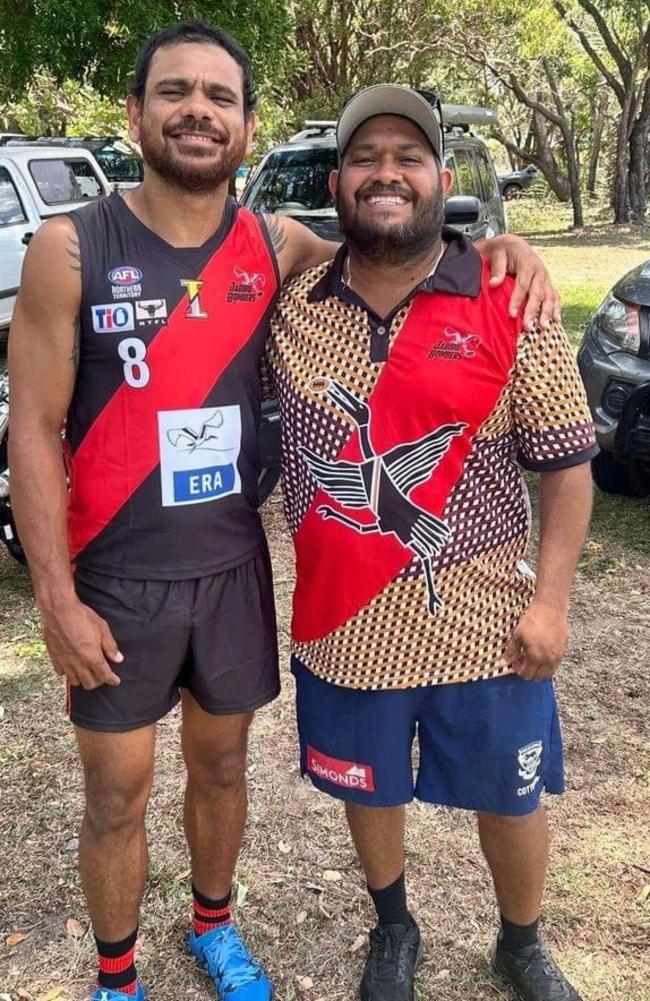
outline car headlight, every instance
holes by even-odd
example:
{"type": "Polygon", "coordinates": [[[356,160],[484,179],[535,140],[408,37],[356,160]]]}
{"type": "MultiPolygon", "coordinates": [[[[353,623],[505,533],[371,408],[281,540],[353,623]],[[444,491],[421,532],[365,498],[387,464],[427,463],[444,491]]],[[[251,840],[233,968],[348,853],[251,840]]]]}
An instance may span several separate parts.
{"type": "Polygon", "coordinates": [[[640,321],[639,317],[640,306],[624,302],[609,293],[594,316],[594,333],[604,338],[617,348],[635,354],[639,354],[641,343],[640,321]]]}

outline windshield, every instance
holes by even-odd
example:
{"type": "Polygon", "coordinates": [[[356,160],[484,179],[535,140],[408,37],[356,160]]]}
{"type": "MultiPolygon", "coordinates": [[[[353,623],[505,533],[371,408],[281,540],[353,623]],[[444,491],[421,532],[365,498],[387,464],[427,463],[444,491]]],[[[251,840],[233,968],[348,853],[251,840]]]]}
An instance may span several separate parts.
{"type": "Polygon", "coordinates": [[[335,148],[318,148],[292,151],[282,151],[270,154],[254,181],[246,197],[246,207],[258,212],[275,213],[333,215],[335,211],[327,183],[330,172],[338,166],[335,148]]]}

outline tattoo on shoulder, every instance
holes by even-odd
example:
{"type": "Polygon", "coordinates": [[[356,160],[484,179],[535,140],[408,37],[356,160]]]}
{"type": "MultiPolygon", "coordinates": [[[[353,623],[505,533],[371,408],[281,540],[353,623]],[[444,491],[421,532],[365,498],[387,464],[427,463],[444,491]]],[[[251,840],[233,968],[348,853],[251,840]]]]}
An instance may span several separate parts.
{"type": "Polygon", "coordinates": [[[265,219],[272,245],[276,255],[280,254],[286,245],[287,241],[286,233],[283,224],[277,216],[271,215],[266,215],[265,219]]]}
{"type": "Polygon", "coordinates": [[[72,351],[70,355],[70,359],[76,372],[79,364],[81,333],[81,328],[80,317],[76,316],[74,323],[74,338],[72,351]]]}
{"type": "Polygon", "coordinates": [[[68,237],[66,245],[66,251],[69,261],[69,265],[72,270],[80,274],[81,272],[81,257],[78,239],[75,231],[74,235],[71,233],[68,237]]]}

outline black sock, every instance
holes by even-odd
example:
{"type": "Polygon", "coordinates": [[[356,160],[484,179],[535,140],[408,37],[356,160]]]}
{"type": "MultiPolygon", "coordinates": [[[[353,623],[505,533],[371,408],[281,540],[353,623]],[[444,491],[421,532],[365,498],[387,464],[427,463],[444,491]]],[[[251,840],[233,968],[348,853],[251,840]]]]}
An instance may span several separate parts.
{"type": "Polygon", "coordinates": [[[390,885],[380,890],[376,890],[368,886],[368,891],[373,901],[377,913],[378,923],[381,927],[390,924],[401,924],[407,927],[413,922],[407,907],[404,871],[400,876],[390,885]]]}
{"type": "Polygon", "coordinates": [[[137,928],[132,934],[120,942],[105,942],[95,938],[99,960],[98,985],[104,988],[118,991],[128,994],[135,994],[137,987],[137,974],[134,962],[134,950],[137,937],[137,928]]]}
{"type": "Polygon", "coordinates": [[[501,914],[501,929],[498,939],[498,948],[502,950],[514,953],[518,951],[536,944],[538,941],[538,931],[539,919],[528,925],[520,925],[509,921],[501,914]]]}

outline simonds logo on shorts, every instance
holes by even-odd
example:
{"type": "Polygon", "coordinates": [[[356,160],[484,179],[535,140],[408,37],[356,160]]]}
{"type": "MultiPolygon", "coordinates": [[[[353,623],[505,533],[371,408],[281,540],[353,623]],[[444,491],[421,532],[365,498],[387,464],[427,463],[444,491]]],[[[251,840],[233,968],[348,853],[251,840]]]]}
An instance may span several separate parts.
{"type": "Polygon", "coordinates": [[[307,770],[315,776],[321,779],[346,788],[367,792],[375,792],[374,776],[372,767],[327,756],[308,745],[307,750],[307,770]]]}

